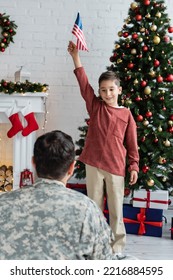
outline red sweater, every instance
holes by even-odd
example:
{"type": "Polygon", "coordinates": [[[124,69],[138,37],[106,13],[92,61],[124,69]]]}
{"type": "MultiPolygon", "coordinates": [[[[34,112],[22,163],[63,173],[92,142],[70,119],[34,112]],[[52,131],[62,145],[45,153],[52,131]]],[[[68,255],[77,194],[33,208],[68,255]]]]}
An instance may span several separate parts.
{"type": "Polygon", "coordinates": [[[79,158],[80,161],[84,163],[101,169],[113,174],[121,176],[125,176],[126,160],[127,155],[129,165],[128,169],[129,171],[134,170],[139,171],[139,159],[136,129],[136,124],[130,111],[130,110],[124,107],[119,107],[115,108],[108,105],[103,101],[102,101],[94,94],[94,90],[89,83],[85,71],[83,67],[80,67],[74,70],[74,72],[77,78],[80,88],[81,94],[85,101],[87,110],[90,117],[89,125],[85,143],[83,150],[79,158]]]}

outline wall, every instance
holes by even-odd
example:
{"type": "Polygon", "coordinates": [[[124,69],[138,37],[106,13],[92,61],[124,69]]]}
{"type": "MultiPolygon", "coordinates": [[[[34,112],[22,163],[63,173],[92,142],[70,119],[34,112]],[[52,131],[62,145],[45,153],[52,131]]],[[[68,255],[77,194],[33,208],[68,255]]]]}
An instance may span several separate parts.
{"type": "MultiPolygon", "coordinates": [[[[68,41],[73,38],[71,32],[78,10],[82,18],[84,32],[88,46],[90,52],[81,52],[81,57],[91,83],[97,92],[97,80],[102,71],[106,71],[106,66],[110,65],[109,58],[114,48],[114,41],[118,38],[117,33],[121,28],[128,14],[128,9],[133,1],[129,0],[62,0],[64,1],[56,0],[12,0],[0,0],[0,13],[5,12],[18,26],[17,33],[14,39],[15,44],[11,43],[4,53],[0,53],[0,80],[5,79],[14,81],[14,74],[22,64],[31,72],[31,81],[48,83],[50,86],[50,92],[47,103],[48,115],[48,121],[46,127],[46,132],[55,129],[59,129],[71,134],[74,140],[79,139],[79,134],[78,127],[84,125],[84,120],[87,116],[84,104],[79,94],[79,89],[73,73],[73,66],[71,58],[68,54],[67,49],[68,41]]],[[[165,0],[169,17],[173,15],[173,5],[171,5],[172,0],[165,0]]],[[[173,26],[173,18],[171,22],[173,26]]]]}

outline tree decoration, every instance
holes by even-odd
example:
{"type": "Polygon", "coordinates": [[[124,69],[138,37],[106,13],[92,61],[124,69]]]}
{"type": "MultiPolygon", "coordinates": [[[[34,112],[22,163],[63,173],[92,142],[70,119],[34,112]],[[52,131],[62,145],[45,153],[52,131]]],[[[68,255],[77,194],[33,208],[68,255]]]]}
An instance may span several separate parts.
{"type": "Polygon", "coordinates": [[[33,93],[33,94],[37,92],[47,92],[48,90],[49,89],[47,84],[35,83],[30,82],[26,80],[26,82],[24,83],[7,81],[5,80],[1,80],[0,83],[0,92],[4,93],[5,94],[9,94],[20,93],[22,94],[28,92],[33,93]]]}
{"type": "Polygon", "coordinates": [[[13,42],[14,44],[13,38],[16,34],[17,24],[16,26],[15,22],[10,20],[10,16],[9,16],[4,13],[2,15],[0,12],[0,27],[2,30],[1,35],[3,36],[0,39],[0,51],[3,52],[4,52],[7,47],[9,46],[10,42],[13,42]]]}

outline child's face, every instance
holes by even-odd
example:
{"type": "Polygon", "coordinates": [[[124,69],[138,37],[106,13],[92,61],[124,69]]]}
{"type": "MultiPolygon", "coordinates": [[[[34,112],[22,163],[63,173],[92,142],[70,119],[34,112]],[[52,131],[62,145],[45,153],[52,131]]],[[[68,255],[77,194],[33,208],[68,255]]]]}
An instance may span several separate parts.
{"type": "Polygon", "coordinates": [[[111,106],[115,107],[119,104],[117,102],[118,100],[118,95],[121,94],[122,88],[116,85],[115,80],[103,80],[100,84],[99,90],[99,94],[104,102],[108,105],[111,106]]]}

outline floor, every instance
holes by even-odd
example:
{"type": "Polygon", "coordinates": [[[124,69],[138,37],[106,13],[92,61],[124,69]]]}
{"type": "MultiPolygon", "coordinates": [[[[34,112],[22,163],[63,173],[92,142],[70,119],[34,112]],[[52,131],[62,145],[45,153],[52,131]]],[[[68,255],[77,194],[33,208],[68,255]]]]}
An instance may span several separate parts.
{"type": "Polygon", "coordinates": [[[162,237],[156,237],[142,236],[130,234],[127,234],[127,244],[125,250],[126,253],[132,255],[136,257],[140,260],[173,260],[173,241],[171,238],[171,230],[170,232],[171,224],[171,219],[173,216],[173,209],[168,209],[170,210],[164,210],[163,213],[163,232],[162,237]]]}

